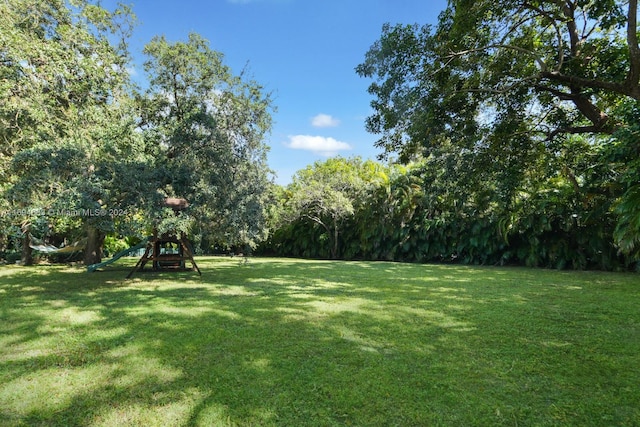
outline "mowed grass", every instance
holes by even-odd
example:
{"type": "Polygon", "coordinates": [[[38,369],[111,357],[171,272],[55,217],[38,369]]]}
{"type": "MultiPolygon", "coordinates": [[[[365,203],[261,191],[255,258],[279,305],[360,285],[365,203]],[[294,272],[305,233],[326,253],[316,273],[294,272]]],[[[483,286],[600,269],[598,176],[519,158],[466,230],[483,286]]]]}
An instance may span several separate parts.
{"type": "Polygon", "coordinates": [[[640,275],[389,263],[311,261],[282,259],[252,259],[247,266],[228,258],[198,258],[202,278],[193,273],[143,273],[124,279],[135,260],[131,258],[95,274],[67,266],[0,267],[0,425],[5,426],[423,426],[640,426],[640,275]]]}

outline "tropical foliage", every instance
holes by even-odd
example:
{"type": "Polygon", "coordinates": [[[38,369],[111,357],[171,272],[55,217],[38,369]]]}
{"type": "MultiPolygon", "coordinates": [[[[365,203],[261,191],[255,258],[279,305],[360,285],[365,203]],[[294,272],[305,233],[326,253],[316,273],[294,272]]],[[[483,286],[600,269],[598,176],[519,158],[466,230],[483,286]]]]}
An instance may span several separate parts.
{"type": "Polygon", "coordinates": [[[452,0],[441,15],[437,26],[385,25],[380,40],[373,45],[356,72],[374,80],[369,89],[374,98],[374,112],[367,122],[368,130],[382,135],[378,143],[388,154],[396,153],[402,162],[437,155],[440,147],[452,145],[462,156],[473,158],[466,171],[477,179],[488,173],[496,179],[502,204],[508,207],[520,192],[544,188],[544,182],[567,181],[574,190],[573,203],[586,207],[598,201],[588,216],[593,221],[614,203],[619,203],[616,243],[628,255],[637,247],[638,229],[634,228],[640,209],[633,199],[637,191],[637,137],[634,113],[640,99],[640,50],[637,32],[637,1],[482,1],[452,0]]]}
{"type": "MultiPolygon", "coordinates": [[[[302,186],[299,174],[292,184],[280,190],[279,199],[280,211],[272,222],[275,231],[262,248],[263,252],[287,256],[422,262],[455,262],[496,265],[515,264],[550,268],[599,269],[626,269],[636,265],[632,255],[623,256],[613,240],[617,218],[615,200],[601,190],[612,184],[596,170],[581,185],[590,191],[583,195],[577,194],[570,180],[557,176],[538,180],[525,188],[521,188],[507,202],[500,197],[500,181],[469,182],[463,170],[467,160],[454,153],[441,152],[441,156],[433,156],[405,167],[397,165],[387,167],[369,161],[364,163],[358,159],[330,159],[304,171],[307,179],[302,186]],[[346,176],[360,176],[359,192],[336,196],[335,190],[315,191],[324,175],[319,171],[331,171],[337,181],[346,176]],[[338,224],[340,240],[333,240],[334,228],[325,224],[338,224]],[[331,222],[341,213],[340,222],[331,222]],[[364,164],[370,173],[362,174],[364,164]],[[341,207],[331,203],[340,199],[341,207]],[[335,172],[339,164],[342,172],[335,172]]],[[[602,148],[591,147],[595,153],[602,148]]],[[[598,165],[588,165],[597,170],[598,165]]]]}
{"type": "MultiPolygon", "coordinates": [[[[373,114],[366,121],[368,131],[381,135],[377,143],[386,157],[408,166],[407,170],[389,168],[384,184],[375,185],[344,228],[342,255],[349,258],[386,259],[413,261],[454,261],[489,264],[516,263],[531,266],[618,269],[636,265],[640,244],[638,105],[640,98],[640,51],[637,34],[637,1],[620,2],[548,1],[482,1],[452,0],[441,14],[437,26],[385,25],[381,36],[355,71],[371,80],[373,114]]],[[[297,228],[296,237],[313,242],[310,233],[297,228]]],[[[316,247],[316,256],[324,256],[323,247],[316,247]]]]}
{"type": "MultiPolygon", "coordinates": [[[[3,100],[0,115],[3,139],[1,180],[9,206],[27,211],[19,219],[24,242],[23,261],[30,262],[29,242],[31,225],[35,222],[43,223],[40,212],[77,209],[91,212],[110,207],[105,184],[100,174],[99,163],[105,161],[105,151],[118,144],[126,123],[121,112],[122,98],[128,79],[126,68],[128,57],[126,45],[116,45],[108,41],[115,37],[127,37],[131,22],[126,8],[120,8],[111,12],[85,1],[75,1],[71,8],[62,2],[24,2],[11,0],[0,5],[4,21],[0,35],[2,41],[1,64],[2,83],[0,96],[3,100]]],[[[53,222],[62,227],[61,232],[67,232],[66,227],[82,226],[87,237],[85,260],[90,263],[97,258],[104,234],[111,228],[111,222],[103,215],[87,215],[74,220],[57,215],[53,222]]]]}

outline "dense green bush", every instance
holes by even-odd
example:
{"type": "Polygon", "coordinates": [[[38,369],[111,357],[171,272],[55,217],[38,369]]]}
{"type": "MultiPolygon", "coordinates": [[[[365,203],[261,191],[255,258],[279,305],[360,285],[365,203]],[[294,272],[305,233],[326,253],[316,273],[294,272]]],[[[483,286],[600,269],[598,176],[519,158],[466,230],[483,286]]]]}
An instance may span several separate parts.
{"type": "MultiPolygon", "coordinates": [[[[438,163],[428,160],[408,168],[390,168],[386,170],[388,180],[379,180],[363,194],[363,199],[353,204],[358,208],[342,225],[339,256],[344,259],[387,260],[410,262],[452,262],[487,265],[518,265],[562,269],[591,269],[616,270],[633,268],[636,264],[634,257],[622,254],[613,239],[618,219],[615,208],[615,189],[609,176],[597,167],[598,147],[592,147],[596,165],[580,177],[579,188],[569,178],[559,173],[541,174],[528,188],[521,186],[510,191],[498,191],[496,182],[484,182],[477,185],[464,185],[461,175],[436,171],[438,163]]],[[[329,238],[325,229],[301,216],[291,221],[281,223],[261,247],[260,252],[284,256],[295,256],[311,258],[328,258],[330,254],[329,238]]]]}

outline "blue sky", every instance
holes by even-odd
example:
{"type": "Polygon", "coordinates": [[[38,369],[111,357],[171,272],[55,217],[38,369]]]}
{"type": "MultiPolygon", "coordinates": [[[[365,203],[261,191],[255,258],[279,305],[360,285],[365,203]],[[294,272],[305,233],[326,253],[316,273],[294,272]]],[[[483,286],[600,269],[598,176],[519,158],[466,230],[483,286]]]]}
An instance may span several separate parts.
{"type": "Polygon", "coordinates": [[[365,131],[364,120],[371,112],[371,97],[366,91],[371,81],[359,77],[353,69],[363,61],[367,49],[380,37],[383,23],[436,23],[438,14],[446,7],[446,0],[147,0],[132,0],[132,7],[139,21],[130,43],[134,59],[140,64],[142,47],[155,35],[165,35],[169,41],[184,41],[190,32],[197,32],[210,42],[211,48],[224,54],[224,61],[237,74],[247,66],[251,76],[271,93],[277,110],[273,115],[274,125],[266,143],[270,146],[269,165],[277,174],[276,182],[287,185],[295,172],[316,161],[335,155],[375,158],[379,152],[374,146],[377,137],[365,131]]]}

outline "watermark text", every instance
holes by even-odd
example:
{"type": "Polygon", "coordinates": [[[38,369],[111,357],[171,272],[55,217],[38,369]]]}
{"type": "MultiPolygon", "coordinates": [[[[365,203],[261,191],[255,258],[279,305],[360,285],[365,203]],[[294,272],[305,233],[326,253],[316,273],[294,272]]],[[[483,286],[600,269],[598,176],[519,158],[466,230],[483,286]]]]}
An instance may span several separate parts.
{"type": "Polygon", "coordinates": [[[22,208],[18,209],[12,209],[4,211],[0,211],[0,216],[5,217],[32,217],[36,216],[53,217],[116,217],[128,215],[130,211],[126,209],[114,208],[79,209],[37,208],[22,208]]]}

